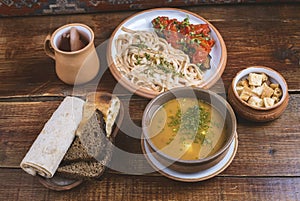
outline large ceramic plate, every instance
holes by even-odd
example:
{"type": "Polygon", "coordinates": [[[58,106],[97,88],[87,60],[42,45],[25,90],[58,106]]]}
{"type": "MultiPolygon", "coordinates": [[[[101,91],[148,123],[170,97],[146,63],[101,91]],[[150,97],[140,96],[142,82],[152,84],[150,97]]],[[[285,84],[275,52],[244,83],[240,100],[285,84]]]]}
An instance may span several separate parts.
{"type": "Polygon", "coordinates": [[[122,76],[115,64],[116,52],[115,41],[119,35],[124,33],[124,31],[120,29],[123,27],[133,30],[147,30],[152,29],[151,20],[159,16],[166,16],[170,18],[175,18],[181,21],[188,16],[191,24],[202,24],[207,23],[211,30],[211,36],[216,42],[210,53],[211,59],[211,69],[207,70],[204,75],[203,82],[198,87],[202,88],[207,89],[214,85],[221,76],[225,68],[226,63],[227,59],[227,52],[225,44],[222,37],[216,28],[204,18],[194,13],[185,10],[170,8],[160,8],[156,9],[152,9],[143,11],[136,14],[128,18],[121,23],[114,31],[110,39],[107,52],[107,58],[110,70],[115,78],[126,88],[132,92],[144,97],[153,98],[160,93],[143,88],[139,87],[133,84],[122,76]]]}

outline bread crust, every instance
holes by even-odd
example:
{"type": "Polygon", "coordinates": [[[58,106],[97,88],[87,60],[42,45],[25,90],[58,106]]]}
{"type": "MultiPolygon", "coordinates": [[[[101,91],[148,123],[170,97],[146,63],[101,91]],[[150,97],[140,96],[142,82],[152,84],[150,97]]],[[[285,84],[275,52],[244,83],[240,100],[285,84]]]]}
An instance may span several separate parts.
{"type": "Polygon", "coordinates": [[[87,94],[86,99],[86,107],[90,110],[97,109],[103,113],[105,122],[106,124],[106,129],[107,137],[111,137],[110,136],[112,132],[112,128],[115,122],[119,112],[120,108],[120,100],[115,96],[111,94],[103,92],[95,92],[87,94]]]}

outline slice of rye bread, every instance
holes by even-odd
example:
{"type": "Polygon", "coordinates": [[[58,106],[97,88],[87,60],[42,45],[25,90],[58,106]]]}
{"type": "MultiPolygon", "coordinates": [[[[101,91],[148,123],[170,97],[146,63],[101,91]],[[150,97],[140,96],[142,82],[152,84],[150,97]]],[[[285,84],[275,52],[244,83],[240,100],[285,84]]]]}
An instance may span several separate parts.
{"type": "Polygon", "coordinates": [[[94,159],[94,158],[89,161],[74,161],[70,163],[64,165],[60,165],[58,169],[57,170],[56,175],[58,175],[62,177],[65,177],[75,179],[87,180],[92,179],[96,179],[100,177],[104,172],[106,167],[110,161],[112,156],[112,152],[113,146],[110,142],[104,152],[104,157],[100,159],[94,159]]]}
{"type": "Polygon", "coordinates": [[[89,155],[83,146],[80,139],[76,136],[70,147],[64,157],[62,161],[63,164],[65,164],[78,161],[88,161],[93,159],[93,156],[89,155]]]}
{"type": "Polygon", "coordinates": [[[60,166],[57,170],[56,174],[60,176],[75,179],[83,179],[85,180],[90,179],[94,179],[98,178],[104,173],[105,167],[105,166],[96,160],[91,160],[93,161],[79,161],[68,164],[69,165],[60,166]]]}
{"type": "Polygon", "coordinates": [[[87,161],[96,158],[101,158],[105,149],[107,142],[105,130],[105,125],[102,113],[97,109],[85,122],[84,124],[80,124],[78,131],[77,130],[77,135],[74,140],[64,157],[62,161],[63,164],[69,163],[73,161],[87,161]]]}
{"type": "Polygon", "coordinates": [[[86,151],[88,155],[93,156],[91,157],[96,158],[100,157],[101,153],[103,153],[106,147],[108,140],[106,137],[105,125],[102,113],[98,110],[96,110],[87,122],[80,127],[78,128],[76,133],[80,140],[82,145],[86,151]]]}

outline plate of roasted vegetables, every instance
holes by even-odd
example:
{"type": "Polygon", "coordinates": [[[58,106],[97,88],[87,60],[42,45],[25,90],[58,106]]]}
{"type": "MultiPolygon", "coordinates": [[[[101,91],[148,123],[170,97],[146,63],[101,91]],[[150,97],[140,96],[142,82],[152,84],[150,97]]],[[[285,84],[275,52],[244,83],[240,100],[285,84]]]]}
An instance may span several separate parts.
{"type": "Polygon", "coordinates": [[[146,98],[152,98],[165,91],[178,87],[190,86],[208,89],[214,85],[221,76],[225,68],[227,59],[227,50],[223,39],[220,33],[210,22],[199,15],[186,10],[171,8],[159,8],[142,11],[135,14],[124,20],[114,31],[109,41],[107,52],[107,58],[110,70],[115,78],[126,88],[130,91],[146,98]]]}

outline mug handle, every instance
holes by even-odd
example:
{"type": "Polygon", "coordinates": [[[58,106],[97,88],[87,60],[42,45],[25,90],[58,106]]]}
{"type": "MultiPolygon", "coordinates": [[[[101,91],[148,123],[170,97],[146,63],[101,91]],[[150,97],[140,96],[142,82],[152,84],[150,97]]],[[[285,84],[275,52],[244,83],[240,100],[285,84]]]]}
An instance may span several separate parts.
{"type": "Polygon", "coordinates": [[[46,54],[50,57],[55,60],[55,56],[53,47],[52,47],[50,42],[51,36],[52,35],[48,34],[44,42],[44,50],[46,54]]]}

